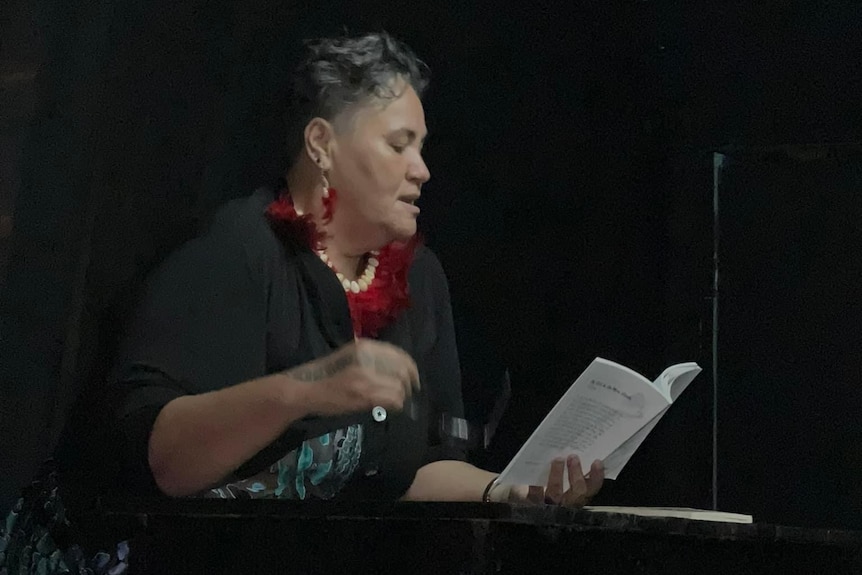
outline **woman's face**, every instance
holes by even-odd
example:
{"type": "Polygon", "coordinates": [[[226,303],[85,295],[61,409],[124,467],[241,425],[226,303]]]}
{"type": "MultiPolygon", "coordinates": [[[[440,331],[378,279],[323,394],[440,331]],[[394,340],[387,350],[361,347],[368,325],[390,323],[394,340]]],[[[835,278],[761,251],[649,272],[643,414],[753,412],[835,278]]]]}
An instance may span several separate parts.
{"type": "Polygon", "coordinates": [[[334,137],[330,151],[331,164],[328,173],[330,185],[338,191],[338,202],[332,218],[340,233],[345,233],[357,243],[380,246],[393,241],[406,241],[416,233],[416,220],[420,209],[413,204],[420,196],[421,187],[431,176],[422,156],[422,147],[427,132],[422,104],[412,87],[406,86],[395,100],[376,100],[354,111],[334,137]]]}

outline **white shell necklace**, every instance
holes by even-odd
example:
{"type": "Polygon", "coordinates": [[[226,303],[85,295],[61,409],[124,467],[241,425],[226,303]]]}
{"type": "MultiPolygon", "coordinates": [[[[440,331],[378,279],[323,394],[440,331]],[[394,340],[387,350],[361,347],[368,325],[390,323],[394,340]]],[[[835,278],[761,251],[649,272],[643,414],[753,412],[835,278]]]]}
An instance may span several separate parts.
{"type": "MultiPolygon", "coordinates": [[[[379,264],[377,257],[380,251],[370,251],[367,260],[365,269],[357,280],[348,280],[342,273],[337,271],[325,251],[320,250],[316,252],[322,261],[335,273],[337,278],[341,283],[345,291],[354,294],[367,291],[375,279],[376,273],[376,269],[379,264]]],[[[324,197],[328,197],[328,184],[324,188],[324,197]]],[[[303,215],[302,211],[295,208],[297,215],[303,215]]]]}
{"type": "Polygon", "coordinates": [[[331,269],[335,272],[337,278],[341,283],[346,293],[347,291],[355,294],[366,291],[372,284],[376,275],[376,270],[379,263],[378,257],[379,251],[372,251],[367,259],[366,266],[363,272],[357,280],[350,280],[341,273],[337,271],[328,256],[324,251],[319,251],[318,255],[323,262],[331,269]]]}

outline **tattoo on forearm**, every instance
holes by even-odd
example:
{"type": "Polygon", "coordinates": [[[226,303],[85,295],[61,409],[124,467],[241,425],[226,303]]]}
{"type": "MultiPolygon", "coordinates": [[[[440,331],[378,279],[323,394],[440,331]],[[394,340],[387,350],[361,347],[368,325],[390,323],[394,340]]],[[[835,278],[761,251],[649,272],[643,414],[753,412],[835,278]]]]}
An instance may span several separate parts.
{"type": "Polygon", "coordinates": [[[306,382],[319,381],[328,378],[345,369],[356,362],[353,354],[340,354],[319,363],[316,362],[309,365],[303,365],[287,371],[287,374],[300,381],[306,382]]]}
{"type": "Polygon", "coordinates": [[[361,351],[358,353],[358,360],[360,365],[371,368],[376,372],[382,375],[398,378],[399,373],[392,368],[392,363],[385,358],[377,355],[361,351]]]}
{"type": "Polygon", "coordinates": [[[344,370],[352,365],[358,365],[369,368],[382,375],[399,378],[399,372],[393,368],[393,364],[384,357],[363,351],[356,353],[350,353],[336,354],[329,358],[293,368],[286,371],[288,375],[300,381],[307,382],[319,381],[330,377],[344,370]]]}

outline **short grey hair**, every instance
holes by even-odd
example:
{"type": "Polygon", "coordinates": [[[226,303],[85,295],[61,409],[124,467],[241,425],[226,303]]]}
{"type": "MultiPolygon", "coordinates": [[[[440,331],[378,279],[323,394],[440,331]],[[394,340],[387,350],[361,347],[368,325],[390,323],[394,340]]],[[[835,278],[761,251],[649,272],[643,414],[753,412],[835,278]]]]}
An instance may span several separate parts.
{"type": "Polygon", "coordinates": [[[345,112],[372,99],[389,100],[399,97],[402,92],[397,89],[399,80],[412,87],[421,99],[427,87],[429,75],[427,66],[417,58],[409,47],[384,32],[355,37],[326,38],[306,41],[306,55],[296,70],[292,81],[291,106],[287,117],[286,154],[288,162],[295,162],[304,145],[304,129],[315,116],[332,122],[345,112]]]}

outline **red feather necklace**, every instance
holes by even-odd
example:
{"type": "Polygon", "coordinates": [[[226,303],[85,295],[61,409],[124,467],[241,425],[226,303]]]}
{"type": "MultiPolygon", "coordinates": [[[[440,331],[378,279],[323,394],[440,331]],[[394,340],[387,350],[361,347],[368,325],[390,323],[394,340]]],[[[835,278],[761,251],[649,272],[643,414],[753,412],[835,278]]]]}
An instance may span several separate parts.
{"type": "MultiPolygon", "coordinates": [[[[376,258],[378,262],[374,278],[365,291],[354,292],[349,290],[345,291],[355,334],[359,337],[376,337],[381,330],[393,322],[410,304],[408,278],[408,273],[419,239],[415,236],[405,243],[393,242],[382,248],[376,258]]],[[[326,233],[318,227],[311,215],[298,213],[289,194],[284,189],[277,199],[268,206],[266,214],[275,233],[283,241],[298,242],[317,252],[324,250],[326,233]]],[[[324,224],[331,220],[337,196],[336,190],[330,188],[328,197],[324,197],[324,224]]]]}

